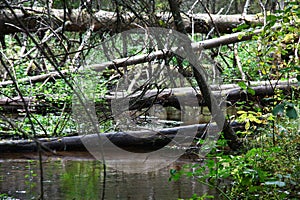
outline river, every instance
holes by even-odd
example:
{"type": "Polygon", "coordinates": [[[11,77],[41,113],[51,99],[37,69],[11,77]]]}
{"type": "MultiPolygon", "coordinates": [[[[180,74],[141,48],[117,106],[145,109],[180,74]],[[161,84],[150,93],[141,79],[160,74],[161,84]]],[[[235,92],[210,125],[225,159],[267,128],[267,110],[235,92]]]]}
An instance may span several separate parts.
{"type": "MultiPolygon", "coordinates": [[[[217,194],[215,190],[199,183],[196,179],[183,177],[176,181],[169,181],[170,173],[170,169],[178,169],[187,163],[191,163],[191,161],[186,159],[180,159],[169,166],[156,171],[144,173],[127,173],[110,168],[107,168],[105,178],[103,174],[103,166],[100,161],[96,160],[87,152],[70,152],[60,156],[52,156],[54,155],[43,156],[43,171],[44,177],[43,186],[44,198],[53,200],[70,199],[89,199],[93,200],[102,199],[147,199],[152,200],[156,199],[160,200],[169,199],[190,198],[194,194],[202,195],[206,193],[212,195],[217,194]]],[[[10,197],[9,199],[38,199],[41,192],[39,166],[36,154],[29,153],[15,154],[0,154],[0,194],[5,194],[10,197]]]]}

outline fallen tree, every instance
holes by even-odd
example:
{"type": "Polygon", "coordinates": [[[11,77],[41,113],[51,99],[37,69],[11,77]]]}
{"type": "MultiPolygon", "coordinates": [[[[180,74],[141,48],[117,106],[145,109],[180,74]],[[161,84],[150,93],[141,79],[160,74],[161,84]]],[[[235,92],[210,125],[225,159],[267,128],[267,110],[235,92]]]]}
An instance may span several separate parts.
{"type": "MultiPolygon", "coordinates": [[[[154,136],[152,131],[146,131],[135,133],[138,137],[133,137],[131,132],[114,132],[108,133],[92,134],[81,136],[77,136],[58,138],[41,138],[38,140],[44,150],[61,151],[75,151],[86,150],[86,149],[82,142],[82,137],[90,140],[103,141],[107,138],[113,143],[120,148],[130,151],[135,152],[147,152],[156,150],[166,146],[174,138],[179,131],[197,129],[196,138],[205,138],[205,133],[207,129],[207,124],[197,124],[199,125],[184,126],[172,128],[162,129],[157,132],[154,136]],[[100,135],[101,140],[99,138],[100,135]]],[[[0,153],[15,152],[33,152],[37,151],[38,147],[36,142],[32,140],[2,140],[0,143],[0,153]]],[[[191,132],[190,136],[182,136],[183,141],[191,139],[195,134],[191,132]]],[[[243,129],[243,125],[234,123],[234,128],[239,130],[243,129]]],[[[214,131],[218,130],[216,125],[210,125],[210,130],[214,131]]]]}
{"type": "MultiPolygon", "coordinates": [[[[171,89],[165,89],[159,93],[155,90],[150,90],[140,97],[140,93],[136,93],[133,95],[128,96],[129,100],[129,110],[136,110],[150,107],[154,104],[160,104],[166,107],[174,107],[180,109],[180,106],[207,106],[198,88],[195,92],[194,88],[173,88],[171,89]],[[191,100],[196,97],[198,100],[198,105],[193,105],[191,100]],[[179,105],[178,98],[179,96],[182,100],[183,105],[179,105]]],[[[287,81],[261,81],[249,82],[249,87],[256,93],[252,96],[248,91],[241,88],[237,84],[211,85],[212,93],[218,98],[223,97],[224,101],[234,103],[238,101],[243,101],[254,96],[256,97],[265,97],[274,95],[275,88],[284,91],[289,91],[292,86],[298,87],[298,82],[295,78],[287,81]]],[[[50,107],[54,108],[53,102],[48,102],[43,99],[41,100],[34,97],[24,97],[25,103],[19,96],[14,98],[4,98],[0,99],[0,106],[3,110],[0,112],[10,113],[23,112],[26,105],[30,111],[36,113],[56,112],[63,109],[64,105],[57,105],[51,112],[49,109],[50,107]]],[[[106,103],[96,103],[96,109],[104,109],[105,106],[109,106],[111,100],[120,98],[124,95],[112,92],[111,91],[110,95],[106,95],[103,99],[106,103]]],[[[70,112],[70,104],[64,111],[66,112],[70,112]]]]}
{"type": "MultiPolygon", "coordinates": [[[[45,74],[38,75],[34,76],[29,76],[24,78],[18,79],[18,83],[33,83],[46,81],[47,79],[58,78],[62,78],[60,74],[67,75],[65,74],[69,73],[69,70],[63,70],[59,73],[60,72],[52,72],[45,74]]],[[[3,87],[8,85],[12,85],[13,83],[13,81],[11,80],[6,80],[8,81],[4,81],[0,82],[0,87],[3,86],[3,87]]]]}
{"type": "MultiPolygon", "coordinates": [[[[157,59],[161,59],[168,56],[167,52],[162,50],[163,51],[158,51],[148,54],[138,55],[130,57],[115,59],[107,62],[91,65],[87,67],[96,71],[101,71],[107,68],[112,69],[118,68],[126,66],[132,65],[149,62],[157,59]]],[[[254,36],[262,32],[262,29],[259,29],[252,32],[240,32],[222,36],[218,38],[210,39],[199,42],[192,43],[192,47],[194,51],[199,51],[203,49],[210,49],[222,46],[223,45],[233,44],[239,42],[249,40],[254,36]]],[[[42,82],[50,78],[62,78],[60,74],[65,75],[69,73],[74,73],[77,71],[71,70],[63,70],[59,72],[52,72],[45,74],[34,76],[30,76],[18,80],[18,83],[29,83],[42,82]]],[[[14,81],[8,80],[0,82],[0,87],[2,87],[13,84],[14,81]]],[[[277,29],[276,25],[273,29],[277,29]]]]}
{"type": "MultiPolygon", "coordinates": [[[[116,68],[132,65],[149,62],[154,60],[157,59],[162,59],[167,57],[170,56],[170,52],[166,50],[158,50],[160,51],[156,51],[149,54],[138,55],[124,58],[115,59],[111,61],[106,62],[87,66],[88,68],[93,70],[96,71],[101,71],[107,68],[113,69],[116,68]]],[[[204,49],[210,49],[226,45],[244,41],[251,40],[254,35],[256,35],[260,34],[263,30],[264,29],[257,29],[257,30],[250,32],[240,32],[222,36],[218,38],[210,39],[198,42],[195,42],[191,44],[192,49],[195,51],[201,51],[204,49]]],[[[174,53],[179,48],[175,47],[171,49],[174,53]]],[[[278,26],[275,26],[271,29],[275,29],[279,27],[278,26]]]]}
{"type": "MultiPolygon", "coordinates": [[[[47,10],[46,8],[36,7],[31,8],[21,7],[23,8],[3,9],[0,15],[0,35],[10,34],[24,31],[20,28],[20,24],[24,24],[30,32],[44,31],[50,28],[58,32],[63,31],[70,31],[83,32],[93,26],[93,31],[107,32],[114,33],[125,31],[130,29],[137,28],[137,25],[143,26],[145,21],[153,21],[153,19],[149,20],[147,15],[142,20],[138,18],[132,13],[128,12],[118,16],[117,13],[101,10],[91,14],[85,10],[73,9],[74,10],[53,9],[47,10]],[[47,27],[41,27],[41,22],[46,23],[47,27]],[[51,22],[49,21],[49,17],[51,17],[51,22]]],[[[181,14],[183,19],[185,29],[188,33],[192,31],[192,20],[194,23],[194,31],[201,33],[208,33],[213,26],[217,26],[219,32],[228,33],[232,32],[232,29],[243,22],[246,22],[253,25],[262,24],[263,18],[256,15],[248,15],[244,16],[240,15],[215,15],[201,14],[187,15],[181,14]]],[[[159,13],[153,18],[157,21],[152,24],[174,24],[171,13],[159,13]]]]}
{"type": "MultiPolygon", "coordinates": [[[[196,91],[192,88],[174,88],[172,89],[167,89],[163,91],[158,94],[157,91],[148,91],[142,98],[138,96],[139,94],[129,96],[129,109],[132,110],[150,107],[153,103],[161,102],[162,105],[166,107],[168,106],[173,107],[180,109],[181,106],[207,106],[205,101],[198,88],[196,91]],[[195,97],[199,100],[197,105],[193,105],[195,97]],[[178,97],[182,98],[179,105],[178,97]]],[[[298,87],[298,81],[295,79],[288,81],[274,81],[268,82],[264,81],[258,82],[254,82],[250,83],[248,87],[252,89],[255,93],[254,95],[249,93],[248,91],[241,88],[236,84],[231,84],[216,86],[211,86],[212,90],[212,94],[218,99],[223,98],[225,102],[230,102],[231,105],[239,101],[244,101],[252,97],[262,97],[271,96],[275,94],[275,89],[283,91],[289,91],[292,86],[298,87]]],[[[107,96],[106,99],[114,99],[118,97],[118,94],[114,94],[111,96],[107,96]]]]}

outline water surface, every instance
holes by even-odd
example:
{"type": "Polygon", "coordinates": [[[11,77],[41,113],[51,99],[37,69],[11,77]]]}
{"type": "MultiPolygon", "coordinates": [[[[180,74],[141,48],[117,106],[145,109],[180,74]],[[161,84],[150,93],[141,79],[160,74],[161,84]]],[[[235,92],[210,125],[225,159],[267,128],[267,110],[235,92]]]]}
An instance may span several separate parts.
{"type": "MultiPolygon", "coordinates": [[[[169,173],[170,169],[179,168],[188,160],[179,160],[170,166],[154,172],[130,174],[108,168],[104,185],[103,165],[98,161],[92,158],[88,153],[80,152],[74,152],[60,156],[44,156],[43,166],[44,172],[43,190],[45,199],[100,199],[104,194],[104,199],[148,199],[150,200],[155,199],[162,200],[167,199],[190,198],[194,193],[201,195],[205,193],[213,195],[216,191],[198,183],[196,179],[186,178],[182,178],[177,181],[169,181],[169,173]]],[[[0,194],[6,194],[14,199],[38,199],[40,192],[40,178],[39,165],[36,159],[36,154],[0,154],[0,194]]]]}

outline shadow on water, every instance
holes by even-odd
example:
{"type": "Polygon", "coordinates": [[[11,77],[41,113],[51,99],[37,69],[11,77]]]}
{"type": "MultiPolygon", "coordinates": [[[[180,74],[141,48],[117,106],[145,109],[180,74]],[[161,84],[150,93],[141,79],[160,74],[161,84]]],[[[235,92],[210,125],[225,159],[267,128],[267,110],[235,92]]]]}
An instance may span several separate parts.
{"type": "MultiPolygon", "coordinates": [[[[43,165],[44,169],[44,199],[101,199],[103,186],[103,165],[98,161],[92,158],[88,153],[80,152],[73,152],[72,154],[59,157],[44,157],[43,165]]],[[[170,166],[154,172],[150,172],[143,174],[129,174],[109,168],[107,170],[105,192],[105,199],[168,199],[189,198],[194,194],[202,195],[206,193],[212,195],[217,194],[215,190],[199,183],[194,179],[183,177],[177,181],[168,182],[169,176],[169,170],[172,168],[179,168],[188,161],[180,160],[170,166]]],[[[34,154],[2,154],[0,158],[0,194],[5,194],[13,199],[37,199],[39,195],[39,165],[34,154]]]]}

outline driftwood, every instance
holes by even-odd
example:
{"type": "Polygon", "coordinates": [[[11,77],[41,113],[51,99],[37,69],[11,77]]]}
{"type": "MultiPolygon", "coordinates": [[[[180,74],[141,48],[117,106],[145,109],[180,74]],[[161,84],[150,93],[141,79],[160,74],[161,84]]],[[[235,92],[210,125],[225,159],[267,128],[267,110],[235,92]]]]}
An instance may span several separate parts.
{"type": "MultiPolygon", "coordinates": [[[[180,109],[180,106],[206,106],[201,95],[199,94],[199,90],[195,91],[194,89],[190,88],[175,88],[171,89],[167,89],[158,94],[156,90],[150,90],[146,92],[146,94],[141,97],[138,97],[138,93],[129,97],[129,109],[132,110],[140,109],[150,107],[153,103],[162,105],[165,107],[174,107],[180,109]],[[193,105],[190,99],[194,99],[196,97],[198,100],[198,105],[193,105]],[[178,98],[180,96],[182,105],[179,105],[178,98]]],[[[2,108],[2,112],[11,113],[15,113],[19,111],[23,111],[25,106],[27,106],[31,112],[40,113],[45,113],[52,103],[53,107],[53,102],[44,102],[42,103],[38,100],[34,98],[25,97],[23,102],[19,96],[14,98],[4,98],[0,99],[0,107],[2,108]]],[[[298,86],[298,82],[296,79],[292,79],[288,81],[273,81],[269,82],[265,81],[254,82],[250,82],[251,87],[255,92],[254,96],[259,97],[263,97],[270,96],[274,94],[274,88],[279,89],[284,91],[288,91],[291,86],[298,86]]],[[[234,103],[238,101],[246,100],[253,95],[250,94],[242,89],[236,84],[225,84],[220,86],[212,85],[211,87],[214,95],[218,98],[222,97],[228,102],[234,103]]],[[[109,107],[111,100],[121,97],[121,94],[115,93],[111,93],[111,95],[107,95],[104,99],[107,103],[104,104],[109,107]]],[[[103,104],[96,103],[96,109],[99,108],[104,109],[103,104]]],[[[51,111],[58,111],[63,108],[58,106],[51,111]]],[[[65,112],[71,111],[68,107],[65,112]]]]}
{"type": "MultiPolygon", "coordinates": [[[[103,32],[108,31],[112,33],[117,30],[120,31],[125,31],[130,29],[137,28],[137,24],[141,25],[145,24],[132,13],[128,12],[119,17],[123,20],[118,20],[116,12],[112,12],[101,10],[91,15],[85,10],[81,10],[75,9],[71,10],[51,9],[50,14],[52,18],[51,25],[51,30],[61,31],[64,23],[64,31],[70,31],[83,32],[87,30],[88,28],[93,27],[93,31],[101,31],[103,32]]],[[[45,8],[33,7],[35,8],[25,8],[13,9],[13,11],[6,9],[1,10],[0,21],[0,35],[10,34],[24,31],[20,28],[20,23],[24,24],[30,32],[44,31],[50,28],[50,21],[49,23],[49,27],[43,27],[39,29],[41,22],[49,21],[48,10],[45,8]]],[[[240,15],[217,15],[197,14],[188,16],[181,13],[183,19],[185,30],[190,33],[192,29],[192,21],[194,21],[194,31],[196,32],[207,33],[212,27],[211,17],[220,32],[227,33],[232,32],[232,28],[234,28],[239,24],[246,22],[250,24],[255,25],[263,22],[263,18],[255,15],[248,15],[244,16],[240,15]]],[[[159,13],[150,20],[156,19],[155,20],[154,24],[159,24],[163,23],[168,24],[173,24],[171,13],[159,13]]],[[[143,20],[147,21],[149,17],[145,16],[143,20]]]]}
{"type": "MultiPolygon", "coordinates": [[[[179,127],[163,129],[156,134],[154,136],[152,132],[145,131],[141,133],[143,137],[134,137],[129,133],[119,132],[103,133],[99,134],[102,140],[107,138],[113,143],[117,146],[126,150],[134,152],[147,152],[156,150],[165,146],[174,138],[178,131],[189,130],[197,130],[196,138],[203,138],[205,132],[207,128],[206,124],[199,124],[197,125],[183,126],[179,127]],[[145,136],[149,135],[149,137],[145,137],[145,136]]],[[[39,139],[43,147],[45,147],[54,151],[77,151],[86,150],[81,139],[84,136],[71,136],[73,137],[53,138],[49,138],[39,139]]],[[[37,146],[35,141],[29,140],[2,140],[0,143],[0,153],[15,152],[33,152],[37,151],[37,146]]],[[[84,135],[90,140],[99,140],[98,134],[84,135]]],[[[195,133],[191,133],[191,136],[183,136],[182,141],[189,140],[194,137],[195,133]]],[[[233,127],[239,130],[243,129],[243,125],[234,123],[233,127]]],[[[212,124],[210,126],[210,131],[217,131],[217,126],[212,124]]]]}

